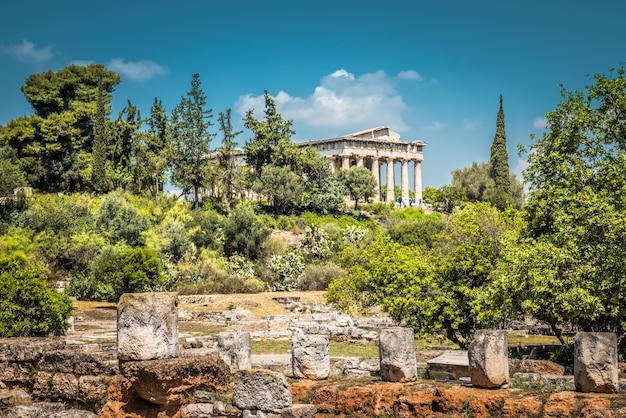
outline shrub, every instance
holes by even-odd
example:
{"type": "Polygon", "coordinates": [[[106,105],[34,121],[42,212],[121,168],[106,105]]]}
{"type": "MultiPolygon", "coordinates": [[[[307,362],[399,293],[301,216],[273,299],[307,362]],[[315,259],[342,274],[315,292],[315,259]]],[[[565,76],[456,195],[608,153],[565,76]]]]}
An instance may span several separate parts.
{"type": "Polygon", "coordinates": [[[119,192],[115,192],[106,196],[103,200],[99,209],[98,208],[96,223],[100,230],[114,243],[122,241],[131,246],[136,246],[142,243],[141,233],[145,231],[150,227],[147,216],[140,213],[138,209],[127,201],[123,193],[119,192]]]}
{"type": "Polygon", "coordinates": [[[263,253],[263,244],[269,236],[271,232],[255,214],[252,207],[246,204],[241,204],[234,208],[226,219],[224,225],[224,235],[225,243],[224,250],[227,255],[239,254],[245,256],[251,260],[255,260],[262,257],[263,253]]]}
{"type": "Polygon", "coordinates": [[[271,257],[267,264],[267,266],[273,274],[272,280],[267,284],[273,289],[277,291],[291,291],[296,290],[299,286],[301,281],[304,276],[304,268],[305,266],[301,256],[296,253],[290,252],[283,255],[275,255],[271,257]]]}
{"type": "Polygon", "coordinates": [[[300,247],[307,260],[318,259],[323,259],[327,257],[331,254],[333,243],[326,232],[320,227],[314,225],[306,227],[304,237],[300,243],[300,247]]]}
{"type": "Polygon", "coordinates": [[[2,297],[0,301],[0,337],[38,336],[43,337],[50,335],[62,335],[69,327],[68,320],[72,313],[73,309],[72,303],[68,296],[49,287],[45,278],[41,273],[32,269],[6,268],[0,272],[0,293],[2,297]]]}
{"type": "Polygon", "coordinates": [[[326,290],[331,281],[340,277],[345,274],[345,271],[339,266],[332,262],[326,262],[323,264],[310,264],[306,266],[304,274],[300,287],[301,290],[326,290]]]}

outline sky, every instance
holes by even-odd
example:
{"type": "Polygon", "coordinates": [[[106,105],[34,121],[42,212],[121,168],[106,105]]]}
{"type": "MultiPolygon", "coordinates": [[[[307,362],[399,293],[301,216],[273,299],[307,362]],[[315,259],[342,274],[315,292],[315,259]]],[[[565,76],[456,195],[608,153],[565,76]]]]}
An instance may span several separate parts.
{"type": "Polygon", "coordinates": [[[510,169],[520,176],[525,164],[516,147],[530,145],[530,136],[545,133],[545,114],[555,109],[561,99],[561,85],[570,90],[583,89],[592,83],[590,76],[623,65],[626,60],[626,2],[619,0],[508,0],[373,1],[369,0],[264,0],[90,1],[64,0],[58,2],[40,1],[13,1],[3,6],[0,28],[0,124],[34,112],[19,89],[28,75],[73,64],[101,63],[123,78],[113,93],[113,118],[130,100],[146,117],[156,96],[169,113],[190,88],[192,74],[199,73],[208,108],[213,109],[214,148],[220,144],[217,115],[231,108],[233,126],[244,131],[237,139],[241,145],[252,137],[241,122],[247,110],[254,109],[258,118],[262,118],[264,90],[275,98],[278,112],[293,123],[294,141],[329,138],[384,125],[399,133],[403,141],[424,140],[423,186],[440,187],[451,182],[453,170],[488,160],[496,126],[499,98],[502,94],[510,169]]]}

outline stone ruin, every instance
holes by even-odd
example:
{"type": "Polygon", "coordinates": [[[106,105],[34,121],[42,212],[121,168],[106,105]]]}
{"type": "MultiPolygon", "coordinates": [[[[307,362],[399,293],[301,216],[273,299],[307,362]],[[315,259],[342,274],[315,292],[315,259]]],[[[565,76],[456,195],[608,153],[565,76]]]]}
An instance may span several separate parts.
{"type": "MultiPolygon", "coordinates": [[[[102,355],[68,346],[62,339],[14,339],[0,343],[0,388],[13,389],[13,396],[33,397],[39,399],[55,399],[70,404],[80,402],[89,409],[101,406],[99,417],[108,418],[126,415],[128,407],[153,416],[179,411],[181,418],[223,417],[315,417],[316,405],[293,404],[290,384],[285,380],[285,374],[266,369],[253,368],[250,351],[250,333],[224,332],[217,336],[217,352],[193,357],[180,357],[178,342],[177,295],[173,293],[140,293],[123,295],[118,304],[118,360],[105,359],[102,355]]],[[[571,384],[580,392],[616,393],[619,389],[616,336],[610,333],[578,333],[575,339],[575,373],[571,384]]],[[[506,388],[509,383],[509,363],[507,356],[506,331],[483,330],[477,332],[466,356],[471,385],[477,388],[506,388]]],[[[351,366],[380,374],[381,380],[388,382],[411,382],[418,378],[413,329],[400,327],[387,327],[380,331],[378,364],[355,364],[351,366]]],[[[291,376],[301,379],[323,380],[333,373],[329,353],[330,335],[310,334],[298,328],[292,336],[291,376]]],[[[0,395],[0,415],[9,417],[36,416],[55,416],[58,404],[50,403],[32,408],[47,408],[44,413],[28,410],[29,406],[19,405],[5,409],[16,401],[0,395]]],[[[74,415],[57,415],[61,417],[95,417],[92,412],[77,409],[74,415]]]]}

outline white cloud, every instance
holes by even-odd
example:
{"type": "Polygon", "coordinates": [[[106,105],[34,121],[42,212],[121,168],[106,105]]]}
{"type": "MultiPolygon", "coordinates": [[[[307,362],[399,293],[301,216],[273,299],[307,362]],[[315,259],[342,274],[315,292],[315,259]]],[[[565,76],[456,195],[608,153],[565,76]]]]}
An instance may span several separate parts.
{"type": "Polygon", "coordinates": [[[156,76],[161,76],[167,74],[167,70],[163,67],[151,60],[146,60],[131,62],[127,62],[121,58],[117,58],[110,61],[106,66],[110,69],[118,73],[123,77],[136,81],[144,81],[152,78],[156,76]]]}
{"type": "Polygon", "coordinates": [[[8,53],[12,55],[20,61],[27,62],[42,63],[51,60],[54,56],[53,48],[49,45],[41,48],[37,48],[34,43],[23,39],[20,44],[5,46],[2,48],[8,53]]]}
{"type": "MultiPolygon", "coordinates": [[[[308,97],[294,97],[281,90],[274,98],[278,112],[286,119],[293,120],[296,131],[303,128],[317,138],[340,135],[382,125],[386,125],[398,132],[407,131],[407,126],[403,117],[409,110],[395,87],[396,79],[387,75],[383,70],[356,76],[344,69],[340,69],[322,78],[319,84],[308,97]]],[[[259,118],[263,117],[264,99],[262,95],[256,96],[249,94],[238,98],[235,108],[241,115],[254,108],[255,117],[259,118]]]]}
{"type": "Polygon", "coordinates": [[[544,117],[536,117],[533,122],[533,128],[538,129],[545,129],[547,126],[547,119],[544,117]]]}
{"type": "Polygon", "coordinates": [[[480,127],[481,123],[480,121],[472,120],[467,118],[463,120],[463,130],[466,132],[470,132],[474,131],[478,128],[480,127]]]}
{"type": "Polygon", "coordinates": [[[401,71],[397,76],[398,78],[408,80],[415,80],[419,81],[422,80],[422,76],[417,72],[414,70],[409,70],[407,71],[401,71]]]}
{"type": "Polygon", "coordinates": [[[527,160],[519,158],[516,165],[513,169],[512,172],[516,175],[518,179],[522,179],[524,170],[529,166],[527,160]]]}

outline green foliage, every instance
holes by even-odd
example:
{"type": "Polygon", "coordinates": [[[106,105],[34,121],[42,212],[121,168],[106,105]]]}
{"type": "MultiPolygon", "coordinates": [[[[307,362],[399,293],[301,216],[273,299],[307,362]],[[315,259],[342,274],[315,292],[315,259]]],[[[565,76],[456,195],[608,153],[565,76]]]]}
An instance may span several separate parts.
{"type": "Polygon", "coordinates": [[[524,187],[522,183],[518,181],[514,174],[509,174],[510,190],[510,196],[502,198],[503,195],[498,190],[495,182],[491,176],[493,172],[490,162],[479,163],[473,162],[471,166],[452,171],[452,185],[457,188],[464,189],[466,200],[470,202],[489,202],[494,206],[503,208],[510,205],[520,210],[523,205],[525,198],[524,187]]]}
{"type": "Polygon", "coordinates": [[[326,261],[321,264],[307,264],[305,268],[304,276],[300,285],[300,289],[305,291],[320,290],[326,290],[332,281],[345,275],[345,270],[331,261],[326,261]]]}
{"type": "Polygon", "coordinates": [[[129,247],[125,245],[105,245],[90,263],[90,271],[88,276],[77,274],[72,277],[68,290],[69,294],[91,300],[117,301],[122,294],[127,293],[154,291],[159,290],[165,281],[160,260],[152,251],[144,247],[129,247]]]}
{"type": "Polygon", "coordinates": [[[291,143],[291,136],[295,133],[291,128],[292,122],[284,120],[280,114],[276,111],[275,102],[266,90],[264,93],[265,105],[265,120],[257,120],[253,114],[253,110],[249,110],[246,115],[244,126],[251,131],[255,136],[244,145],[244,149],[246,162],[254,171],[257,176],[260,176],[266,166],[282,167],[289,166],[292,170],[296,170],[300,164],[298,156],[300,150],[291,143]]]}
{"type": "Polygon", "coordinates": [[[508,153],[506,147],[506,137],[504,123],[504,114],[502,102],[502,95],[500,95],[500,106],[497,116],[496,127],[496,131],[493,142],[491,147],[490,162],[491,169],[490,174],[490,178],[495,182],[495,188],[494,205],[501,210],[505,209],[511,200],[511,188],[510,175],[508,161],[508,153]]]}
{"type": "Polygon", "coordinates": [[[435,213],[427,215],[420,211],[422,214],[418,217],[392,222],[388,227],[387,232],[393,241],[406,246],[422,246],[428,249],[432,249],[435,242],[435,238],[444,228],[444,223],[439,214],[435,213]]]}
{"type": "Polygon", "coordinates": [[[231,212],[225,220],[223,229],[225,246],[224,244],[224,250],[227,256],[235,254],[243,255],[251,260],[255,260],[263,256],[263,244],[267,239],[271,232],[255,214],[252,206],[245,204],[238,204],[231,212]]]}
{"type": "Polygon", "coordinates": [[[274,291],[292,291],[298,289],[304,276],[304,271],[305,267],[303,259],[299,254],[293,252],[289,252],[283,255],[273,255],[267,263],[268,267],[272,273],[272,279],[268,284],[274,291]]]}
{"type": "Polygon", "coordinates": [[[97,211],[96,218],[96,224],[100,231],[114,243],[122,241],[131,246],[139,245],[143,242],[141,234],[149,228],[149,222],[146,215],[140,213],[136,207],[128,202],[125,196],[122,192],[113,192],[104,197],[97,211]]]}
{"type": "Polygon", "coordinates": [[[343,231],[343,241],[358,248],[363,242],[368,232],[366,229],[356,225],[348,225],[343,231]]]}
{"type": "Polygon", "coordinates": [[[445,185],[438,189],[430,187],[425,188],[423,194],[424,202],[432,205],[436,210],[446,214],[451,214],[455,208],[465,201],[465,193],[463,189],[449,185],[445,185]]]}
{"type": "Polygon", "coordinates": [[[290,167],[284,166],[280,167],[272,166],[265,166],[258,182],[257,190],[262,194],[271,198],[271,203],[274,208],[275,213],[283,213],[288,212],[301,205],[305,186],[304,182],[301,177],[294,173],[290,167]]]}
{"type": "Polygon", "coordinates": [[[502,295],[488,295],[499,316],[535,314],[551,324],[557,336],[556,319],[567,321],[586,331],[606,331],[618,333],[620,353],[626,349],[623,320],[626,316],[626,296],[622,290],[626,284],[625,258],[626,216],[626,172],[626,124],[621,116],[626,112],[626,80],[623,69],[611,75],[595,75],[593,84],[585,92],[562,90],[563,100],[554,111],[547,114],[548,130],[539,138],[532,138],[531,150],[527,154],[528,166],[525,175],[531,190],[525,212],[526,225],[521,235],[507,244],[503,262],[494,273],[494,280],[501,292],[512,292],[504,301],[502,295]],[[497,308],[499,301],[504,302],[502,311],[497,308]]]}
{"type": "Polygon", "coordinates": [[[36,269],[6,268],[0,268],[0,293],[2,297],[0,301],[0,337],[10,337],[31,336],[44,337],[50,335],[62,335],[69,327],[68,320],[73,311],[72,303],[68,296],[49,287],[45,277],[36,269]]]}
{"type": "Polygon", "coordinates": [[[7,146],[2,147],[0,141],[0,195],[13,195],[16,188],[27,187],[28,183],[25,175],[17,163],[17,156],[13,149],[7,146]]]}
{"type": "Polygon", "coordinates": [[[316,226],[307,226],[303,237],[300,243],[300,248],[307,261],[318,260],[324,259],[331,254],[332,242],[326,232],[322,229],[316,226]]]}
{"type": "Polygon", "coordinates": [[[358,201],[360,200],[367,201],[367,199],[374,196],[376,192],[376,182],[370,170],[364,167],[353,166],[346,170],[340,171],[339,175],[346,187],[350,196],[355,202],[355,210],[358,206],[358,201]]]}
{"type": "Polygon", "coordinates": [[[206,96],[201,87],[200,77],[197,73],[192,75],[191,88],[172,112],[169,136],[171,143],[171,154],[170,158],[173,184],[181,187],[185,194],[192,193],[192,200],[196,208],[199,206],[200,188],[206,184],[208,176],[207,166],[210,155],[210,143],[213,135],[207,131],[211,125],[212,109],[206,109],[206,96]]]}

